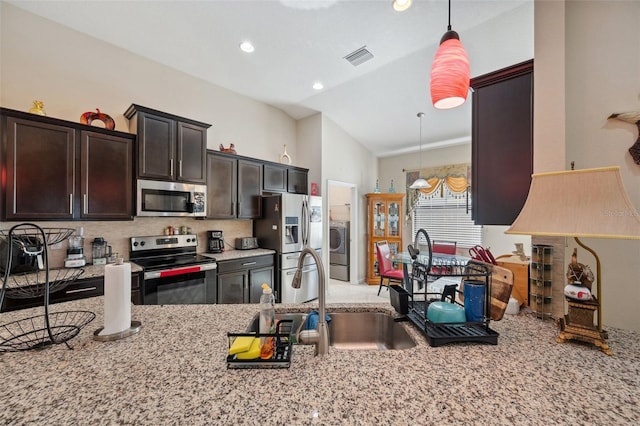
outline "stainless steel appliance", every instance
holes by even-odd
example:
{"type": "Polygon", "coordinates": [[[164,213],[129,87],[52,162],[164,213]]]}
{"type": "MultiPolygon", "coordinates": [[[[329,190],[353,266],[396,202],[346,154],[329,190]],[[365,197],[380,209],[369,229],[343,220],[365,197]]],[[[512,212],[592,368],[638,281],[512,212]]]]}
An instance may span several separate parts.
{"type": "Polygon", "coordinates": [[[349,271],[350,267],[350,235],[349,233],[350,221],[331,221],[329,228],[329,247],[330,251],[329,256],[330,257],[329,274],[330,278],[345,281],[350,281],[349,271]]]}
{"type": "Polygon", "coordinates": [[[43,256],[45,247],[37,235],[13,235],[11,239],[13,248],[9,251],[8,239],[4,238],[0,239],[0,271],[4,274],[8,262],[9,252],[11,252],[11,264],[9,272],[13,274],[38,271],[44,268],[43,256]]]}
{"type": "Polygon", "coordinates": [[[208,237],[207,246],[207,253],[222,253],[225,249],[224,244],[223,231],[219,230],[211,230],[207,232],[207,239],[208,237]]]}
{"type": "Polygon", "coordinates": [[[81,267],[86,265],[86,259],[84,255],[84,243],[83,228],[80,228],[77,232],[71,235],[68,239],[68,243],[67,256],[64,263],[65,267],[81,267]]]}
{"type": "Polygon", "coordinates": [[[142,303],[150,305],[171,304],[209,304],[216,303],[216,271],[217,265],[215,259],[197,254],[197,236],[190,234],[184,235],[135,237],[130,238],[130,260],[143,267],[142,303]]]}
{"type": "Polygon", "coordinates": [[[235,248],[239,250],[243,250],[256,249],[260,246],[258,246],[257,238],[253,237],[242,237],[240,238],[236,238],[235,243],[235,248]]]}
{"type": "Polygon", "coordinates": [[[174,182],[137,179],[137,216],[180,216],[203,217],[206,215],[206,194],[207,190],[206,185],[190,184],[174,182]]]}
{"type": "Polygon", "coordinates": [[[318,277],[316,265],[311,256],[306,257],[303,271],[302,284],[299,289],[293,289],[292,283],[299,257],[303,248],[308,247],[317,251],[321,256],[322,240],[322,198],[318,196],[312,196],[297,194],[279,194],[262,197],[262,207],[263,217],[254,221],[254,235],[258,240],[259,247],[271,249],[277,252],[278,273],[276,277],[276,300],[283,303],[302,303],[318,298],[318,277]]]}

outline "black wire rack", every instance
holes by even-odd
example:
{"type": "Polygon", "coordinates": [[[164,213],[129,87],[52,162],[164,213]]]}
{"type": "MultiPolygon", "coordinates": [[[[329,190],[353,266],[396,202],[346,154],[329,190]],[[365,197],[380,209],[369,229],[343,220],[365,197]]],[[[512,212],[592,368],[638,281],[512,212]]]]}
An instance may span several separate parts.
{"type": "Polygon", "coordinates": [[[81,329],[95,319],[95,313],[87,311],[73,311],[49,312],[49,296],[51,292],[61,290],[80,276],[84,271],[83,269],[49,268],[48,246],[62,242],[75,231],[67,228],[45,228],[29,223],[17,224],[9,230],[0,230],[0,243],[2,255],[2,285],[0,293],[0,311],[5,297],[16,298],[43,297],[43,314],[16,320],[0,325],[0,352],[10,352],[41,348],[54,344],[65,343],[70,350],[69,340],[78,335],[81,329]],[[14,250],[20,250],[21,254],[29,258],[38,259],[32,262],[36,266],[27,272],[12,274],[12,266],[14,250]]]}

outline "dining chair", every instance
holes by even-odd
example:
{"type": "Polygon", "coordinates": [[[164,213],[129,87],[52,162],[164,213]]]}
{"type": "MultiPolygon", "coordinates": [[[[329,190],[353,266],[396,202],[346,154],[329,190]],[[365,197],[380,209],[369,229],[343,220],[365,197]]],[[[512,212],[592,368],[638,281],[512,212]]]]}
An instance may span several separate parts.
{"type": "Polygon", "coordinates": [[[402,285],[404,276],[402,269],[394,269],[391,258],[390,248],[386,240],[376,242],[376,252],[378,263],[378,269],[380,277],[380,283],[378,293],[379,295],[385,279],[387,279],[387,290],[391,282],[396,282],[402,285]]]}

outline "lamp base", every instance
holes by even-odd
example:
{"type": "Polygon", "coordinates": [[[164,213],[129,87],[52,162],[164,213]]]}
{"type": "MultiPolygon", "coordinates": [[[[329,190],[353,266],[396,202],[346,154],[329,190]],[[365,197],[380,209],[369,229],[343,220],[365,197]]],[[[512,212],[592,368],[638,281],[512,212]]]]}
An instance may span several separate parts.
{"type": "Polygon", "coordinates": [[[559,320],[560,333],[556,338],[557,343],[562,343],[569,340],[576,340],[593,344],[597,347],[604,353],[608,355],[613,354],[605,340],[608,336],[606,331],[600,331],[593,323],[594,312],[600,307],[597,301],[586,301],[582,302],[574,301],[568,301],[569,307],[569,313],[559,320]]]}

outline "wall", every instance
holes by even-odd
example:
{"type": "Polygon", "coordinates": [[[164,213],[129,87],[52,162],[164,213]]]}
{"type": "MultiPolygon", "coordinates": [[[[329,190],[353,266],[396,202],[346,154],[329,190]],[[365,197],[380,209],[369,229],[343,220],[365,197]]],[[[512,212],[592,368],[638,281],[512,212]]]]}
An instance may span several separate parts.
{"type": "MultiPolygon", "coordinates": [[[[367,225],[367,214],[364,194],[372,191],[378,171],[376,157],[361,144],[333,122],[330,118],[322,115],[322,174],[323,186],[328,180],[354,184],[357,188],[356,204],[350,207],[355,210],[355,216],[357,220],[355,235],[353,231],[351,237],[355,241],[356,251],[351,253],[352,259],[357,259],[357,283],[363,283],[366,275],[367,225]]],[[[325,217],[328,217],[328,204],[325,210],[325,217]]]]}
{"type": "MultiPolygon", "coordinates": [[[[78,122],[81,114],[98,107],[115,120],[117,130],[128,132],[128,123],[123,114],[131,102],[213,124],[208,133],[208,148],[217,150],[222,142],[226,147],[233,141],[239,154],[277,162],[285,143],[295,165],[311,168],[319,180],[320,168],[319,161],[300,163],[297,153],[297,123],[280,110],[192,77],[29,13],[0,1],[0,105],[7,108],[27,111],[35,99],[44,101],[48,116],[78,122]]],[[[117,222],[52,222],[40,223],[46,227],[84,227],[86,253],[90,253],[90,243],[95,236],[103,236],[117,253],[128,257],[129,236],[161,234],[166,225],[186,225],[199,235],[199,251],[205,251],[205,230],[223,230],[226,242],[232,246],[235,237],[252,235],[252,221],[224,221],[181,219],[137,218],[133,221],[117,222]]],[[[66,247],[61,250],[52,250],[51,266],[62,266],[66,247]]],[[[3,229],[11,227],[13,223],[0,223],[3,229]]]]}
{"type": "MultiPolygon", "coordinates": [[[[536,74],[535,87],[536,113],[547,106],[551,112],[536,114],[534,151],[536,155],[534,171],[568,169],[571,161],[576,161],[576,168],[619,166],[624,185],[636,210],[640,205],[640,166],[633,163],[627,151],[638,136],[636,126],[606,120],[612,112],[640,111],[640,28],[637,23],[640,18],[640,1],[561,1],[555,2],[535,1],[536,74]]],[[[604,326],[640,330],[640,293],[635,265],[640,254],[639,241],[598,239],[584,239],[584,243],[592,247],[599,255],[602,263],[602,313],[604,326]]],[[[595,268],[595,261],[580,248],[578,260],[595,268]]],[[[568,262],[568,254],[577,246],[571,238],[562,244],[566,247],[564,268],[568,262]]]]}

